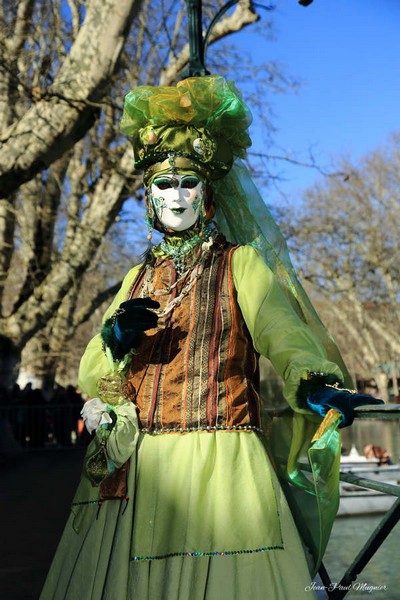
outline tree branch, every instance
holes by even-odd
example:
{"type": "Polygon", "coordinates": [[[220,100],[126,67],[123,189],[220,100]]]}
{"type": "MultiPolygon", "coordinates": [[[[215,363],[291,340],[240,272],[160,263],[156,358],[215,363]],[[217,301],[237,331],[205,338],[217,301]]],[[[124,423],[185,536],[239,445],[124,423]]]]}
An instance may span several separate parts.
{"type": "Polygon", "coordinates": [[[25,41],[27,32],[28,32],[34,6],[35,0],[19,0],[15,24],[14,27],[14,34],[12,38],[6,40],[5,44],[6,46],[8,60],[15,61],[25,41]]]}
{"type": "MultiPolygon", "coordinates": [[[[113,173],[104,180],[100,178],[98,182],[90,204],[76,228],[74,237],[64,246],[62,254],[59,260],[53,264],[48,274],[32,295],[19,307],[17,311],[6,320],[0,320],[0,331],[6,331],[8,336],[18,345],[23,345],[37,331],[44,326],[60,305],[72,282],[77,283],[95,255],[100,241],[108,230],[121,208],[124,198],[122,193],[126,184],[128,174],[133,174],[134,168],[132,157],[132,150],[128,148],[121,160],[120,173],[113,173]]],[[[138,177],[138,187],[140,181],[138,177]]]]}
{"type": "Polygon", "coordinates": [[[28,110],[22,118],[13,125],[2,135],[0,151],[0,197],[6,197],[41,170],[51,164],[83,136],[93,122],[94,107],[88,107],[87,102],[98,102],[102,98],[110,78],[115,69],[133,19],[140,9],[141,0],[127,0],[122,3],[117,0],[91,0],[88,6],[86,17],[68,56],[53,84],[47,93],[52,95],[51,99],[45,98],[40,100],[28,110]]]}
{"type": "Polygon", "coordinates": [[[122,279],[120,281],[104,290],[101,291],[84,306],[74,314],[73,323],[74,330],[75,329],[88,320],[92,315],[94,311],[102,305],[105,301],[114,297],[120,288],[122,283],[122,279]]]}

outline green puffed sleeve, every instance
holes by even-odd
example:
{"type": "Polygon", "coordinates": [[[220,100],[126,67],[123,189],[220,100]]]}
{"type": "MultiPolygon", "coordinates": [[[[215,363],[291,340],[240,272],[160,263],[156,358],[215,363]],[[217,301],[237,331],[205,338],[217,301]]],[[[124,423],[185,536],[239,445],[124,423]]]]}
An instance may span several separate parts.
{"type": "MultiPolygon", "coordinates": [[[[80,363],[78,379],[78,384],[82,391],[92,397],[98,396],[97,383],[100,378],[110,372],[110,366],[107,358],[103,351],[102,344],[102,339],[100,333],[91,339],[83,355],[80,363]]],[[[124,279],[120,289],[109,308],[104,315],[103,322],[112,316],[122,302],[128,299],[128,295],[132,284],[138,275],[141,265],[137,265],[129,271],[124,279]]]]}
{"type": "Polygon", "coordinates": [[[307,379],[308,371],[314,371],[333,374],[342,382],[343,376],[338,366],[327,359],[324,346],[312,330],[297,314],[286,298],[270,269],[252,246],[241,246],[233,253],[231,266],[238,302],[255,347],[258,352],[269,359],[277,372],[284,379],[284,395],[291,407],[295,410],[309,414],[310,410],[301,408],[297,403],[296,396],[300,380],[307,379]]]}

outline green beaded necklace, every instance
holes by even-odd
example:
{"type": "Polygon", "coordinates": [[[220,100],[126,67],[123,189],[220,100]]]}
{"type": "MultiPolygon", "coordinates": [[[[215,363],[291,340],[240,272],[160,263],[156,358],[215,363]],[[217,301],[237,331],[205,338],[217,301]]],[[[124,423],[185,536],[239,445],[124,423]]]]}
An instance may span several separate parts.
{"type": "Polygon", "coordinates": [[[193,236],[186,240],[180,246],[173,245],[168,243],[164,237],[159,246],[165,255],[173,260],[174,266],[178,274],[183,273],[186,269],[186,256],[197,246],[201,243],[208,242],[216,227],[212,224],[208,224],[203,231],[197,233],[193,236]]]}

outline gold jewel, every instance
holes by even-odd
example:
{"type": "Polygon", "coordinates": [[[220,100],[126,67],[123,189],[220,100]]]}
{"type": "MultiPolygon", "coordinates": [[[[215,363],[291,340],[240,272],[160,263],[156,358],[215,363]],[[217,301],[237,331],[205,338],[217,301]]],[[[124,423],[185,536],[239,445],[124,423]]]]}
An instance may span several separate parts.
{"type": "Polygon", "coordinates": [[[173,285],[163,289],[164,290],[154,290],[151,281],[154,271],[151,267],[146,269],[146,276],[141,294],[142,298],[151,295],[155,296],[164,295],[169,293],[175,288],[177,284],[186,279],[191,270],[191,275],[178,296],[168,302],[164,309],[155,309],[154,312],[160,317],[164,317],[172,311],[175,307],[181,303],[184,297],[188,295],[195,283],[201,276],[204,268],[205,256],[202,256],[201,260],[194,268],[190,267],[181,275],[173,285]]]}

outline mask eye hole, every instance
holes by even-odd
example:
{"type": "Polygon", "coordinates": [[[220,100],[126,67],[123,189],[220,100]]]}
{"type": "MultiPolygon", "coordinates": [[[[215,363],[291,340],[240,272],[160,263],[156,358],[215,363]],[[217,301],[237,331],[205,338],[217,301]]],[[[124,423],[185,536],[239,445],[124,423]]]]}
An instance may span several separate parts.
{"type": "Polygon", "coordinates": [[[161,190],[164,190],[172,188],[172,181],[168,179],[162,179],[154,181],[154,185],[157,187],[161,190]]]}
{"type": "Polygon", "coordinates": [[[181,183],[181,188],[186,189],[192,189],[196,187],[200,182],[200,180],[196,178],[192,177],[188,177],[188,178],[183,179],[181,183]]]}

